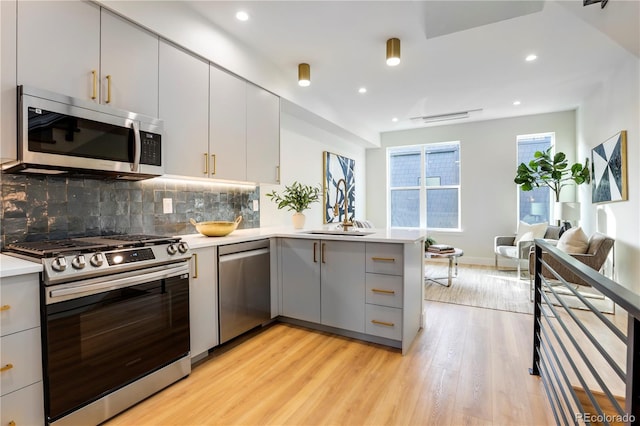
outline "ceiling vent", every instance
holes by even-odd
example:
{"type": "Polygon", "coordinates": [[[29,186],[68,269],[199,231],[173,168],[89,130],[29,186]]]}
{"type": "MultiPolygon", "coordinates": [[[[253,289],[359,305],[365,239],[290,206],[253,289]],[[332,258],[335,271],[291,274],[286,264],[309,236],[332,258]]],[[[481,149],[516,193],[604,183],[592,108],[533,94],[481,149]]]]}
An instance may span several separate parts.
{"type": "Polygon", "coordinates": [[[471,113],[474,112],[482,111],[482,108],[470,110],[455,112],[426,116],[412,117],[411,120],[420,120],[426,123],[454,120],[461,119],[469,118],[471,113]]]}

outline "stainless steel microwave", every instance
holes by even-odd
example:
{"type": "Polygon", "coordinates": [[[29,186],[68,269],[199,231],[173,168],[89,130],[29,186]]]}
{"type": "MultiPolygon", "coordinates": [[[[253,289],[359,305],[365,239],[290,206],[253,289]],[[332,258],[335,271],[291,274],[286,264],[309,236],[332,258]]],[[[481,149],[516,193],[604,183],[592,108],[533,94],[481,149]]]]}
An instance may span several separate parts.
{"type": "Polygon", "coordinates": [[[103,177],[136,180],[158,176],[164,174],[163,161],[162,120],[79,99],[25,86],[18,86],[18,162],[4,172],[24,173],[81,175],[91,177],[103,177]]]}

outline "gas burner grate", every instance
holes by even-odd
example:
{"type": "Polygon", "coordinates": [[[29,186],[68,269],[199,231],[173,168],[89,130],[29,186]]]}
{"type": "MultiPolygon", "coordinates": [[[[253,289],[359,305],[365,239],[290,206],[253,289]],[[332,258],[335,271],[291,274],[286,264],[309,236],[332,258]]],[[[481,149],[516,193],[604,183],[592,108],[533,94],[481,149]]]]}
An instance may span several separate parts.
{"type": "Polygon", "coordinates": [[[65,239],[61,240],[47,240],[32,242],[12,243],[7,246],[8,249],[15,252],[38,257],[51,257],[63,253],[79,251],[83,251],[100,249],[104,249],[105,245],[92,242],[86,242],[73,239],[65,239]]]}

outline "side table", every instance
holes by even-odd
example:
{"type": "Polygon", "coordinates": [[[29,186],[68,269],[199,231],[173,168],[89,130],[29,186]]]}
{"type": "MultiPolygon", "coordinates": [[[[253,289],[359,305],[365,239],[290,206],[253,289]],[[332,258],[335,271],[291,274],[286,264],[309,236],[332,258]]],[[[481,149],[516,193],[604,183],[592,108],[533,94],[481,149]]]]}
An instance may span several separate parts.
{"type": "Polygon", "coordinates": [[[442,253],[437,253],[425,251],[425,259],[436,258],[448,258],[448,273],[447,277],[438,277],[430,278],[426,276],[426,266],[425,269],[425,281],[431,281],[444,286],[449,287],[452,283],[452,279],[458,275],[458,258],[463,256],[464,254],[463,250],[459,248],[454,248],[454,252],[442,253]],[[447,278],[447,282],[446,284],[438,280],[442,280],[447,278]]]}

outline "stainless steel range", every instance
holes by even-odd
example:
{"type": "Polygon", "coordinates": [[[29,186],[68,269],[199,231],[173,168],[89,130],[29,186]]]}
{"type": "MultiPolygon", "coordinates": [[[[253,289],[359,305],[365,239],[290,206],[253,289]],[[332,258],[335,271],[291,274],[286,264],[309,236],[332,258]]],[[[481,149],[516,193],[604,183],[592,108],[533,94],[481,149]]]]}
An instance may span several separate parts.
{"type": "Polygon", "coordinates": [[[48,423],[58,425],[98,424],[190,373],[189,344],[189,260],[191,253],[186,243],[177,238],[142,235],[118,235],[11,244],[7,248],[9,254],[42,262],[44,268],[41,285],[43,356],[45,395],[45,411],[48,423]]]}

